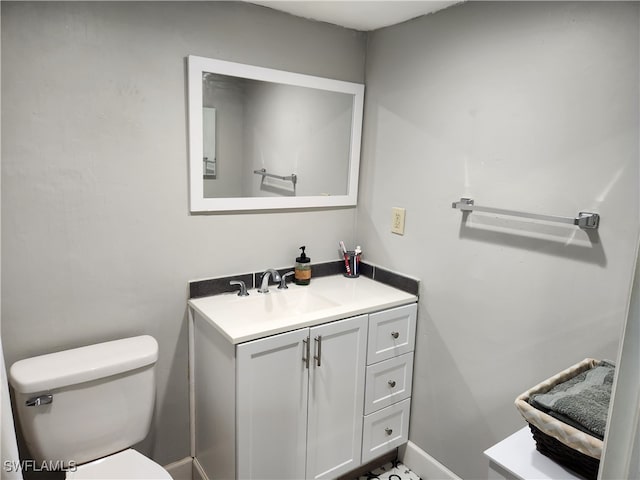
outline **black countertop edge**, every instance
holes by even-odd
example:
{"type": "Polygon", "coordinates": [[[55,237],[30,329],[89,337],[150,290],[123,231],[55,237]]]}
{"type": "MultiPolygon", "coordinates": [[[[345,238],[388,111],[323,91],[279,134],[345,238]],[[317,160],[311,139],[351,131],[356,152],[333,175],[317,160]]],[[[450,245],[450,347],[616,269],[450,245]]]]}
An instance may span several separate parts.
{"type": "MultiPolygon", "coordinates": [[[[247,289],[253,289],[259,284],[263,271],[194,281],[189,282],[189,298],[205,297],[238,290],[238,286],[231,286],[229,281],[236,280],[244,281],[247,289]]],[[[419,292],[419,281],[415,279],[361,261],[360,266],[360,274],[369,278],[417,296],[419,292]]],[[[345,266],[342,260],[320,263],[311,265],[312,273],[312,279],[344,273],[345,266]]],[[[281,275],[293,270],[293,267],[277,269],[281,275]]],[[[293,281],[293,276],[287,277],[287,282],[293,281]]]]}

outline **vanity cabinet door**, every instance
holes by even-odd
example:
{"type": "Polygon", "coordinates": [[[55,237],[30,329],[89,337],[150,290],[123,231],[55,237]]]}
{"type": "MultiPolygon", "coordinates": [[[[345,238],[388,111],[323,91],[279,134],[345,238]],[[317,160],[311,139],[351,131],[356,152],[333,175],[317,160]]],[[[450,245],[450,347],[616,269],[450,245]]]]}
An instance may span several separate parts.
{"type": "Polygon", "coordinates": [[[334,478],[355,468],[360,465],[361,455],[364,401],[364,391],[367,338],[368,317],[363,315],[310,328],[311,362],[309,369],[309,392],[307,458],[306,479],[334,478]]]}
{"type": "Polygon", "coordinates": [[[307,423],[308,370],[304,360],[307,354],[306,343],[309,333],[309,328],[294,331],[257,340],[238,345],[236,350],[237,424],[237,479],[302,479],[305,475],[307,423]]]}

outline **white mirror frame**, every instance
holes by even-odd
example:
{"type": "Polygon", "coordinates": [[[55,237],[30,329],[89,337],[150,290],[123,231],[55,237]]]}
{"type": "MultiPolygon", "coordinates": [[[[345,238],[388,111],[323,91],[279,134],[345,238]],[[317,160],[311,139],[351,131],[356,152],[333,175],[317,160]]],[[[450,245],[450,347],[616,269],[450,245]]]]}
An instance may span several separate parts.
{"type": "Polygon", "coordinates": [[[188,92],[190,207],[190,212],[260,210],[355,206],[357,202],[357,195],[364,94],[364,85],[360,84],[295,73],[190,55],[188,59],[188,92]],[[215,73],[251,79],[350,94],[353,95],[351,138],[347,191],[346,195],[322,196],[209,198],[204,197],[203,162],[203,130],[202,119],[203,97],[203,84],[202,79],[205,72],[215,73]]]}

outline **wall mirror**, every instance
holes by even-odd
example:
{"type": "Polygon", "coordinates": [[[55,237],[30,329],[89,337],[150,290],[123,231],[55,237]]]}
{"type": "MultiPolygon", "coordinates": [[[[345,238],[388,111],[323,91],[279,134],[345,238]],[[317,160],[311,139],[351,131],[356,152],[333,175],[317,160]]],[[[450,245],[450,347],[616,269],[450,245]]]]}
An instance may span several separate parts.
{"type": "Polygon", "coordinates": [[[352,206],[356,204],[359,167],[364,85],[196,56],[188,56],[188,73],[190,210],[194,212],[352,206]]]}

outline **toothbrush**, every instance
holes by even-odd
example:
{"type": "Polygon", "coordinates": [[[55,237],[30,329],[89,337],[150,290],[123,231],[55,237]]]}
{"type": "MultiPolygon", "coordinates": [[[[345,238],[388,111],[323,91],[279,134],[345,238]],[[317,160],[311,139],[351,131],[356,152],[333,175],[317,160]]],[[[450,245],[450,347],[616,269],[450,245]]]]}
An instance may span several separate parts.
{"type": "Polygon", "coordinates": [[[350,276],[351,275],[351,271],[350,267],[349,262],[347,251],[343,241],[339,242],[341,248],[343,252],[343,256],[345,264],[346,270],[347,275],[350,276]]]}
{"type": "Polygon", "coordinates": [[[355,253],[354,270],[354,275],[356,275],[359,269],[360,258],[362,251],[361,246],[357,245],[354,252],[355,253]]]}

